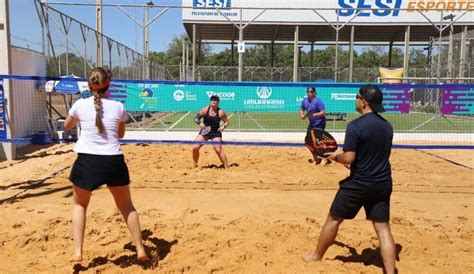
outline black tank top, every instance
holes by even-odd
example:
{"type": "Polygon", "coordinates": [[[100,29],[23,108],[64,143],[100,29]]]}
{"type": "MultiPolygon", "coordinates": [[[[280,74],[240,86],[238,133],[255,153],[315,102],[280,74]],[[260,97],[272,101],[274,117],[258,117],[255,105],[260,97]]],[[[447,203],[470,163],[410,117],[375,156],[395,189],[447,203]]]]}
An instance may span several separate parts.
{"type": "Polygon", "coordinates": [[[220,120],[219,113],[220,109],[221,108],[217,107],[216,115],[214,116],[210,116],[209,113],[211,106],[209,106],[207,111],[204,117],[204,122],[205,126],[210,126],[211,128],[211,132],[216,133],[217,133],[220,126],[220,120]]]}

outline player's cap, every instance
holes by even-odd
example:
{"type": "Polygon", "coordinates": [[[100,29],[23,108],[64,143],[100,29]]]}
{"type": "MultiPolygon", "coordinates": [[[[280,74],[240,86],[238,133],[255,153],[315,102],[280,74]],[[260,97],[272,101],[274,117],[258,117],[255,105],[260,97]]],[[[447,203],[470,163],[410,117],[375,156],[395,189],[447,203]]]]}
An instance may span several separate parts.
{"type": "Polygon", "coordinates": [[[377,86],[368,84],[370,85],[365,85],[360,88],[359,93],[362,98],[367,101],[373,112],[385,112],[385,110],[382,103],[383,101],[383,95],[381,90],[377,86]]]}

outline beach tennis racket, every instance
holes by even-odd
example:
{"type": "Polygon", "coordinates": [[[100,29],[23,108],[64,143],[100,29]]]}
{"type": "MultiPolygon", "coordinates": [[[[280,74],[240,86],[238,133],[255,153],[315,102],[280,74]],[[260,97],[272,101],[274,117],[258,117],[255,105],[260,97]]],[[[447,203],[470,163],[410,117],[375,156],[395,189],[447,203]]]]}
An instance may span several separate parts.
{"type": "Polygon", "coordinates": [[[203,128],[202,127],[199,133],[200,135],[205,136],[211,131],[211,127],[209,126],[207,126],[203,128]]]}
{"type": "Polygon", "coordinates": [[[333,136],[324,130],[315,128],[308,131],[305,139],[305,143],[307,147],[313,155],[315,154],[320,157],[328,157],[324,154],[336,151],[337,147],[337,143],[333,136]]]}

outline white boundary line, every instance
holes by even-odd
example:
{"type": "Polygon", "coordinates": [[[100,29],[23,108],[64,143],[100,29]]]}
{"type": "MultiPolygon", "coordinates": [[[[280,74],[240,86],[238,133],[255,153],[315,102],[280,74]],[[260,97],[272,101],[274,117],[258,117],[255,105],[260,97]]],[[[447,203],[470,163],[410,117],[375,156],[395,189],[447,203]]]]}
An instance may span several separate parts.
{"type": "Polygon", "coordinates": [[[177,121],[166,130],[167,131],[168,131],[173,128],[179,123],[188,115],[191,113],[189,112],[188,112],[184,115],[177,121]]]}
{"type": "MultiPolygon", "coordinates": [[[[223,136],[224,141],[233,141],[278,142],[303,142],[306,132],[246,132],[224,131],[223,136]]],[[[394,133],[394,143],[401,141],[406,142],[410,141],[443,142],[461,142],[470,144],[474,144],[474,134],[470,133],[394,133]]],[[[128,130],[125,135],[125,139],[159,140],[184,140],[189,141],[194,140],[197,133],[194,131],[174,131],[170,132],[166,131],[134,131],[128,130]]],[[[340,145],[344,140],[345,134],[344,132],[331,133],[340,145]]]]}

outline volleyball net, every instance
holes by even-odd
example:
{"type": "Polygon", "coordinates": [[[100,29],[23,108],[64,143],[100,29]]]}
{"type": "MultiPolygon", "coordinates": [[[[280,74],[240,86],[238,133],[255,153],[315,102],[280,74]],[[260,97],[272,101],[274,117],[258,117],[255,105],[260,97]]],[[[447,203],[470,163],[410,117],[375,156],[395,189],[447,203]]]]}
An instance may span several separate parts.
{"type": "MultiPolygon", "coordinates": [[[[306,97],[306,86],[316,86],[317,95],[325,104],[327,121],[326,130],[332,133],[339,143],[343,143],[346,125],[359,116],[355,109],[355,95],[364,83],[330,83],[324,82],[300,83],[240,82],[185,82],[126,80],[115,80],[111,83],[109,98],[123,103],[128,112],[127,131],[123,142],[140,143],[173,143],[182,144],[193,143],[199,128],[194,122],[194,117],[199,110],[210,103],[210,96],[217,95],[220,99],[220,106],[227,114],[230,124],[223,134],[224,144],[267,146],[303,146],[308,121],[300,119],[299,114],[301,102],[306,97]]],[[[400,84],[377,84],[383,91],[385,112],[381,115],[391,123],[395,131],[394,142],[395,147],[422,148],[474,148],[474,84],[414,84],[404,83],[400,84]]],[[[54,78],[31,76],[0,75],[0,142],[38,143],[38,136],[44,138],[44,143],[75,141],[81,129],[64,130],[63,125],[68,110],[74,102],[90,95],[85,79],[72,77],[54,78]]]]}

